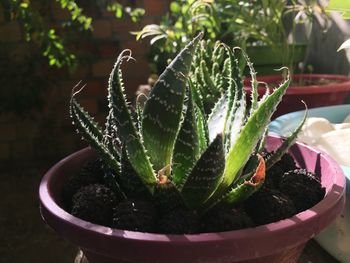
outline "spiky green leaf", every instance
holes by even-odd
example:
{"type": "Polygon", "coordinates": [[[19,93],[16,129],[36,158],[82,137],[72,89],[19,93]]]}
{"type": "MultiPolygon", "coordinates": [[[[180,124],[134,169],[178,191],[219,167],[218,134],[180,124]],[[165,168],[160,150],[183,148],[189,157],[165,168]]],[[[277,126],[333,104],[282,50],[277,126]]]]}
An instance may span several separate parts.
{"type": "Polygon", "coordinates": [[[226,153],[230,150],[231,146],[235,143],[236,139],[242,128],[243,127],[246,120],[246,103],[245,96],[241,96],[241,98],[235,102],[235,107],[232,107],[227,119],[227,123],[225,127],[225,145],[226,153]]]}
{"type": "Polygon", "coordinates": [[[174,150],[173,159],[173,181],[179,190],[185,181],[189,173],[198,159],[200,152],[199,137],[197,132],[196,113],[193,102],[191,90],[189,90],[188,95],[188,100],[187,107],[183,123],[182,122],[181,128],[177,137],[174,150]]]}
{"type": "Polygon", "coordinates": [[[216,62],[218,65],[221,65],[224,60],[225,56],[225,50],[220,43],[221,42],[216,42],[215,45],[211,60],[212,60],[213,64],[213,68],[216,62]]]}
{"type": "Polygon", "coordinates": [[[180,127],[181,118],[187,80],[194,52],[198,43],[203,34],[200,34],[189,43],[175,58],[160,76],[158,80],[155,84],[147,101],[144,108],[142,124],[142,131],[144,143],[155,169],[159,170],[170,164],[177,134],[180,127]]]}
{"type": "Polygon", "coordinates": [[[113,156],[114,156],[119,159],[121,151],[121,144],[118,137],[117,132],[117,127],[115,122],[115,118],[113,116],[113,112],[109,110],[109,113],[106,119],[105,129],[103,135],[103,141],[106,146],[113,156]]]}
{"type": "Polygon", "coordinates": [[[202,81],[203,79],[204,84],[207,89],[208,93],[214,98],[219,96],[220,92],[215,85],[211,75],[207,66],[207,64],[203,59],[200,63],[199,67],[201,76],[202,81]]]}
{"type": "Polygon", "coordinates": [[[281,100],[283,95],[288,87],[290,82],[289,73],[284,81],[265,101],[260,104],[258,109],[254,111],[241,131],[238,135],[227,156],[223,180],[216,192],[215,196],[222,194],[232,183],[246,162],[256,146],[259,140],[262,136],[269,121],[277,106],[281,100]]]}
{"type": "Polygon", "coordinates": [[[258,105],[258,84],[256,76],[256,72],[254,68],[252,63],[251,63],[250,59],[244,50],[241,50],[241,51],[249,69],[250,74],[251,78],[250,83],[251,81],[251,106],[250,113],[251,115],[253,111],[257,109],[258,105]]]}
{"type": "Polygon", "coordinates": [[[209,138],[209,134],[206,120],[204,114],[204,113],[196,104],[195,106],[196,118],[196,122],[198,138],[199,148],[200,154],[202,154],[207,147],[208,146],[209,138]]]}
{"type": "Polygon", "coordinates": [[[271,168],[274,164],[280,160],[281,158],[289,149],[294,143],[306,120],[307,116],[307,109],[306,107],[305,113],[302,120],[292,133],[286,137],[283,141],[283,143],[279,146],[277,150],[275,150],[267,161],[267,169],[271,168]]]}
{"type": "Polygon", "coordinates": [[[236,141],[231,148],[229,155],[228,155],[225,174],[225,180],[228,186],[238,171],[244,164],[251,153],[257,142],[264,132],[267,125],[271,117],[280,101],[282,97],[289,85],[290,79],[288,75],[283,84],[270,95],[249,118],[246,124],[243,128],[236,141]]]}
{"type": "Polygon", "coordinates": [[[241,203],[245,200],[251,195],[255,192],[258,191],[263,184],[265,180],[266,172],[266,165],[264,160],[262,156],[258,155],[259,156],[253,156],[252,162],[249,164],[253,167],[248,168],[248,173],[243,176],[232,188],[223,195],[215,200],[208,206],[206,206],[204,210],[206,211],[215,206],[219,204],[232,207],[236,206],[241,203]]]}
{"type": "Polygon", "coordinates": [[[124,50],[119,56],[110,75],[108,89],[108,95],[109,107],[113,114],[117,128],[119,137],[122,142],[125,146],[130,158],[130,162],[135,170],[152,192],[156,182],[156,178],[150,162],[140,138],[134,123],[129,109],[126,102],[126,98],[124,94],[124,89],[120,67],[124,59],[130,59],[130,52],[127,56],[126,53],[130,51],[124,50]]]}
{"type": "Polygon", "coordinates": [[[255,171],[252,175],[248,180],[243,180],[243,182],[238,185],[226,194],[223,200],[223,202],[232,206],[247,199],[249,196],[255,192],[261,187],[265,180],[266,172],[266,164],[263,157],[260,155],[258,155],[259,162],[257,166],[256,167],[255,171]]]}
{"type": "Polygon", "coordinates": [[[223,68],[222,71],[222,75],[221,73],[218,77],[218,81],[217,81],[220,87],[221,91],[224,91],[225,88],[226,90],[229,85],[230,78],[226,77],[229,76],[230,76],[230,72],[232,67],[231,65],[230,58],[226,58],[224,62],[223,68]],[[220,82],[219,80],[220,78],[220,82]]]}
{"type": "Polygon", "coordinates": [[[222,135],[217,135],[216,137],[199,159],[188,177],[182,189],[182,194],[188,206],[193,209],[200,209],[204,201],[206,201],[212,193],[217,186],[220,181],[222,174],[224,170],[225,162],[225,158],[223,146],[222,135]]]}
{"type": "Polygon", "coordinates": [[[229,103],[228,107],[230,107],[225,126],[225,148],[227,153],[231,147],[234,143],[238,135],[246,120],[246,99],[244,87],[240,72],[238,60],[235,55],[234,50],[227,49],[230,61],[230,65],[232,65],[232,70],[229,71],[230,75],[229,86],[229,90],[233,100],[231,99],[229,103]]]}
{"type": "Polygon", "coordinates": [[[112,170],[119,174],[120,165],[118,161],[109,151],[102,141],[103,136],[101,130],[98,126],[93,120],[91,116],[83,109],[75,99],[73,94],[71,98],[70,105],[70,114],[74,124],[78,131],[82,136],[90,145],[93,148],[97,151],[105,162],[109,165],[112,170]]]}
{"type": "Polygon", "coordinates": [[[198,83],[194,83],[191,79],[190,77],[188,80],[188,85],[192,92],[192,97],[195,104],[195,106],[196,104],[204,115],[205,113],[205,108],[203,103],[203,99],[200,88],[198,87],[198,83]]]}
{"type": "Polygon", "coordinates": [[[143,110],[140,104],[138,102],[136,105],[136,110],[135,112],[136,116],[137,128],[139,133],[141,133],[142,129],[142,120],[143,110]]]}
{"type": "Polygon", "coordinates": [[[221,97],[215,105],[211,113],[208,118],[209,142],[210,140],[210,142],[214,140],[218,134],[222,134],[225,126],[228,108],[229,100],[228,91],[221,96],[221,97]]]}
{"type": "Polygon", "coordinates": [[[151,196],[145,184],[144,183],[137,174],[137,173],[131,164],[129,160],[129,157],[126,151],[126,147],[123,147],[122,150],[121,159],[120,164],[121,162],[121,169],[120,176],[116,179],[118,179],[120,185],[124,191],[125,195],[129,198],[150,198],[151,196]]]}

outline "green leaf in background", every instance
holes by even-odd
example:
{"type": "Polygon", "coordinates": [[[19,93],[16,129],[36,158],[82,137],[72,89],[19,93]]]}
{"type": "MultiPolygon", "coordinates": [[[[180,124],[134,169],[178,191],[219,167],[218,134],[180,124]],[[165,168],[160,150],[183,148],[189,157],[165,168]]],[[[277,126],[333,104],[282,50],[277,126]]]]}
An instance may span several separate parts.
{"type": "Polygon", "coordinates": [[[330,0],[329,3],[326,8],[326,11],[330,12],[332,11],[339,12],[342,16],[342,18],[346,19],[350,19],[350,0],[330,0]]]}
{"type": "Polygon", "coordinates": [[[181,12],[181,5],[180,7],[179,3],[175,2],[171,2],[170,7],[170,11],[174,13],[178,13],[181,12]]]}

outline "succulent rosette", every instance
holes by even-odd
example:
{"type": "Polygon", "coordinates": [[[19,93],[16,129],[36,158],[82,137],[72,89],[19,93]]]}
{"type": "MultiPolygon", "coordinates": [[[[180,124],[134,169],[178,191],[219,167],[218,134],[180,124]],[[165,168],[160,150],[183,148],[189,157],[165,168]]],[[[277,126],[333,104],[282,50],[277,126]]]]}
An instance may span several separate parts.
{"type": "MultiPolygon", "coordinates": [[[[103,162],[105,171],[104,180],[120,202],[129,203],[129,207],[119,203],[120,210],[116,211],[115,227],[122,228],[119,222],[130,221],[122,219],[124,209],[129,216],[131,210],[135,210],[140,218],[151,218],[151,213],[165,214],[160,221],[169,221],[166,216],[173,212],[172,218],[176,218],[175,211],[179,214],[190,214],[193,218],[211,214],[222,207],[235,208],[263,185],[267,169],[277,162],[294,141],[302,123],[265,162],[263,156],[264,144],[270,119],[290,83],[289,73],[280,85],[271,92],[267,91],[263,98],[258,98],[256,74],[249,59],[243,51],[231,48],[223,44],[210,45],[203,41],[201,33],[191,41],[174,59],[159,77],[143,107],[137,104],[134,108],[130,107],[125,95],[121,69],[121,63],[131,58],[131,52],[127,50],[123,51],[118,58],[110,75],[108,89],[109,113],[103,130],[80,105],[75,98],[78,92],[74,90],[70,103],[70,113],[77,130],[97,153],[103,162]],[[238,57],[244,59],[250,70],[251,78],[251,96],[248,104],[244,86],[238,57]],[[150,200],[156,208],[156,213],[146,204],[142,204],[146,200],[150,200]]],[[[174,227],[174,233],[191,231],[185,227],[174,227]]],[[[185,224],[191,225],[192,221],[187,218],[185,224]]]]}

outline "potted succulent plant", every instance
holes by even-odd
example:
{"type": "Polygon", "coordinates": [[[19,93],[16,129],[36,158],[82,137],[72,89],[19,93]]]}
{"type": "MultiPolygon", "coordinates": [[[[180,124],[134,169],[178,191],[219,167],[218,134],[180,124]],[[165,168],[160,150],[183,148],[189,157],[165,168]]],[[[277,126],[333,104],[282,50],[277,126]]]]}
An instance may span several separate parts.
{"type": "Polygon", "coordinates": [[[90,263],[141,262],[295,262],[307,241],[331,222],[341,211],[344,204],[344,178],[338,165],[330,158],[305,145],[298,144],[292,147],[288,156],[284,153],[290,148],[302,124],[285,140],[266,136],[266,128],[273,113],[291,81],[288,74],[279,87],[259,100],[254,69],[244,52],[252,77],[251,107],[247,107],[244,87],[234,49],[223,45],[229,64],[226,73],[227,87],[208,116],[200,101],[203,94],[197,93],[196,82],[190,79],[192,64],[199,63],[194,57],[198,49],[200,34],[186,46],[160,76],[143,108],[136,105],[135,111],[130,111],[123,90],[123,84],[120,66],[123,61],[130,59],[130,53],[124,51],[119,57],[110,76],[108,90],[109,112],[104,131],[79,104],[76,99],[78,92],[74,89],[70,103],[70,110],[73,121],[79,132],[91,147],[75,153],[55,165],[43,178],[39,190],[41,212],[45,221],[59,233],[79,246],[83,251],[90,263]],[[289,173],[282,173],[287,165],[289,173]],[[94,161],[84,165],[89,159],[94,161]]]}

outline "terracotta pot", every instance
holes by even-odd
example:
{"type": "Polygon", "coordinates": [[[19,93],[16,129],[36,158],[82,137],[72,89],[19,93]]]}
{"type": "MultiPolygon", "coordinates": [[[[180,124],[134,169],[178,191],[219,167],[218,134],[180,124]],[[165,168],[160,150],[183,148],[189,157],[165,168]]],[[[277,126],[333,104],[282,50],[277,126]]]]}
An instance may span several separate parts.
{"type": "MultiPolygon", "coordinates": [[[[273,117],[275,118],[286,113],[305,109],[304,105],[301,101],[305,101],[308,107],[311,108],[343,104],[347,95],[350,90],[350,77],[339,75],[311,74],[296,74],[292,76],[294,82],[303,81],[323,81],[327,83],[320,85],[312,85],[292,84],[287,90],[273,117]]],[[[269,84],[269,88],[275,88],[282,80],[282,76],[278,75],[272,75],[268,76],[257,77],[259,81],[269,84]]],[[[258,91],[261,97],[265,92],[265,87],[260,84],[258,91]]],[[[246,79],[245,83],[247,87],[246,90],[250,95],[250,86],[249,88],[250,79],[246,79]]]]}
{"type": "MultiPolygon", "coordinates": [[[[61,235],[81,248],[90,263],[122,263],[133,262],[152,263],[156,262],[179,263],[249,262],[267,262],[271,263],[296,262],[306,242],[332,222],[342,211],[344,204],[345,179],[341,169],[334,160],[312,148],[302,144],[298,144],[291,148],[291,153],[300,166],[321,174],[322,185],[327,188],[325,198],[315,206],[290,218],[269,224],[247,229],[217,233],[209,233],[189,235],[172,235],[154,234],[119,230],[93,224],[72,216],[61,208],[61,193],[62,187],[67,180],[74,172],[78,171],[84,162],[93,156],[93,151],[87,148],[73,154],[64,159],[51,168],[42,179],[39,190],[41,214],[46,223],[61,235]]],[[[278,137],[268,137],[268,150],[275,148],[282,140],[278,137]]]]}

